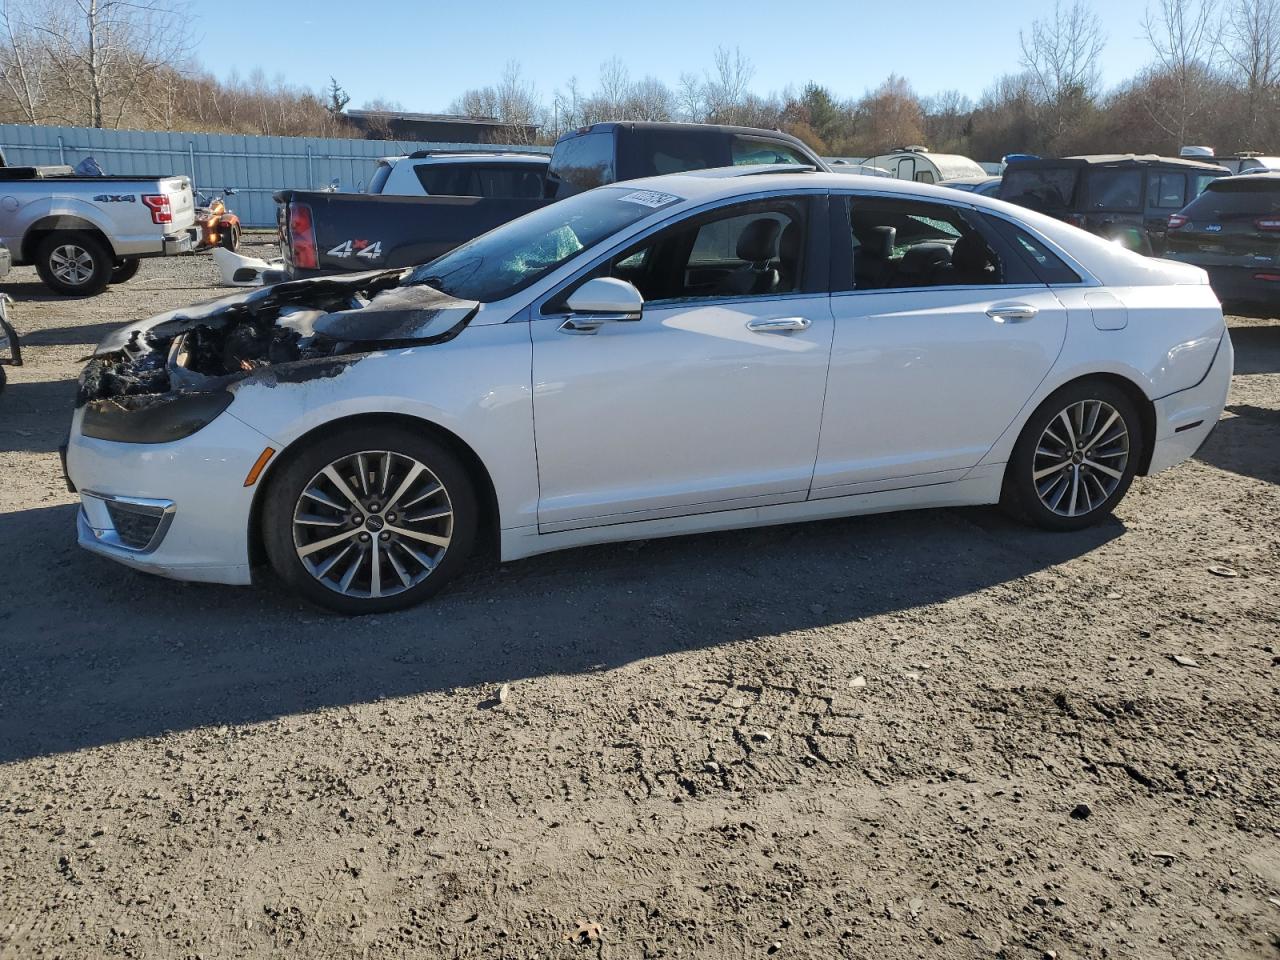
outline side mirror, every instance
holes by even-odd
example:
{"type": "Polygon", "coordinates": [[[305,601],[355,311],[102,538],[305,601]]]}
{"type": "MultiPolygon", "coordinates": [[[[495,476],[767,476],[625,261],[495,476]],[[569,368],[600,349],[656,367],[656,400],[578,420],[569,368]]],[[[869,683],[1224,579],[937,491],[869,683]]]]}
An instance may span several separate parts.
{"type": "Polygon", "coordinates": [[[595,333],[605,322],[634,321],[641,319],[643,307],[643,297],[634,285],[624,280],[606,277],[598,277],[589,280],[572,293],[567,300],[567,306],[571,315],[560,328],[565,333],[595,333]]]}

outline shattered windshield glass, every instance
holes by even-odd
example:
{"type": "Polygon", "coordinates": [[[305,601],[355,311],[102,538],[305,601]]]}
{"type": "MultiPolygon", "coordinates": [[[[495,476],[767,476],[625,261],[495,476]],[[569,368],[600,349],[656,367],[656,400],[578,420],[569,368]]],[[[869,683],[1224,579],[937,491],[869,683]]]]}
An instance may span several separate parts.
{"type": "Polygon", "coordinates": [[[416,269],[404,280],[406,285],[426,284],[457,298],[483,302],[496,302],[519,292],[581,252],[660,209],[679,202],[681,198],[652,191],[636,191],[623,188],[600,188],[551,204],[504,225],[416,269]]]}

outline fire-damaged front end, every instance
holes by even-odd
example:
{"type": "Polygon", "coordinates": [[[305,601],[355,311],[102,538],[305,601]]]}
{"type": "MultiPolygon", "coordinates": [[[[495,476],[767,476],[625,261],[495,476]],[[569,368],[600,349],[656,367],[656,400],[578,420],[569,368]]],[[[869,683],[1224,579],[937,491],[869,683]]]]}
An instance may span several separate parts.
{"type": "Polygon", "coordinates": [[[85,436],[126,443],[163,443],[187,437],[210,422],[229,406],[241,384],[248,382],[268,385],[335,376],[374,351],[439,343],[456,335],[477,311],[477,303],[457,300],[426,285],[400,286],[402,270],[337,278],[321,278],[280,284],[195,307],[178,310],[118,330],[102,342],[80,377],[76,407],[85,409],[79,427],[85,436]]]}
{"type": "Polygon", "coordinates": [[[268,392],[342,375],[355,366],[390,351],[446,342],[462,331],[478,311],[476,302],[457,300],[427,285],[401,285],[403,270],[281,283],[127,325],[103,340],[81,375],[67,456],[68,476],[80,492],[79,538],[81,545],[138,568],[188,579],[242,584],[250,579],[244,529],[224,518],[245,516],[256,457],[264,464],[274,452],[274,442],[245,421],[244,414],[268,392]],[[182,511],[183,499],[198,503],[198,509],[182,511]],[[246,409],[236,416],[240,396],[246,409]]]}

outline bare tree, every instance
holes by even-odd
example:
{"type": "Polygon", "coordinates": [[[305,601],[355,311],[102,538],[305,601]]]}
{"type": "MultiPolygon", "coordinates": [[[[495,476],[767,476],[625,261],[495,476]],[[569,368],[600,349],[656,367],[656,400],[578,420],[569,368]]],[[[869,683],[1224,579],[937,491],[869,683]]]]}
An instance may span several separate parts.
{"type": "Polygon", "coordinates": [[[79,103],[90,126],[119,126],[124,114],[133,107],[140,88],[162,69],[183,63],[190,47],[189,18],[184,0],[61,0],[48,4],[47,16],[34,26],[45,38],[55,69],[73,100],[79,103]]]}
{"type": "Polygon", "coordinates": [[[25,2],[16,11],[11,0],[5,0],[0,6],[0,28],[4,49],[0,53],[0,83],[17,113],[16,118],[32,124],[41,122],[49,117],[46,92],[52,65],[47,45],[43,44],[33,24],[32,15],[38,16],[42,11],[25,2]]]}
{"type": "Polygon", "coordinates": [[[1069,4],[1055,0],[1051,17],[1033,20],[1029,32],[1019,32],[1022,65],[1027,71],[1044,116],[1050,143],[1059,140],[1082,111],[1093,102],[1097,92],[1098,78],[1097,62],[1105,46],[1105,36],[1098,17],[1083,0],[1074,0],[1069,4]]]}
{"type": "Polygon", "coordinates": [[[1232,0],[1219,25],[1217,43],[1224,64],[1244,87],[1249,111],[1249,140],[1261,139],[1275,132],[1277,121],[1276,113],[1280,105],[1280,0],[1232,0]],[[1259,129],[1262,120],[1270,120],[1270,129],[1259,129]]]}
{"type": "Polygon", "coordinates": [[[1208,101],[1208,80],[1215,46],[1214,25],[1214,0],[1158,0],[1154,11],[1148,8],[1143,23],[1144,31],[1156,57],[1148,74],[1146,106],[1153,121],[1175,141],[1169,146],[1178,147],[1186,143],[1188,129],[1192,129],[1208,101]]]}
{"type": "Polygon", "coordinates": [[[621,59],[615,56],[601,64],[597,92],[595,96],[597,120],[606,120],[627,119],[624,115],[631,87],[630,75],[628,69],[621,59]]]}
{"type": "Polygon", "coordinates": [[[707,79],[704,89],[708,118],[718,122],[743,122],[744,104],[749,85],[755,68],[736,46],[732,51],[724,47],[718,47],[715,52],[714,74],[707,79]]]}
{"type": "Polygon", "coordinates": [[[706,86],[701,78],[697,74],[690,72],[682,72],[679,77],[676,95],[676,109],[683,119],[692,122],[702,122],[706,116],[706,86]]]}

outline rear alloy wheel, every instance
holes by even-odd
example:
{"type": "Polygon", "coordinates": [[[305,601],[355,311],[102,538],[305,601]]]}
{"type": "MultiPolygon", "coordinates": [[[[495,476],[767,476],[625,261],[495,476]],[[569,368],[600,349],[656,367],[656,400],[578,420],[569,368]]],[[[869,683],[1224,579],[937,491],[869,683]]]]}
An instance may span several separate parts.
{"type": "Polygon", "coordinates": [[[56,293],[73,296],[91,296],[100,293],[110,281],[115,260],[103,243],[88,233],[67,232],[49,235],[39,246],[36,259],[37,270],[44,284],[56,293]]]}
{"type": "Polygon", "coordinates": [[[312,601],[342,613],[369,613],[411,606],[438,591],[454,575],[471,550],[476,528],[476,503],[467,472],[450,452],[429,440],[392,427],[335,436],[314,446],[288,464],[272,484],[264,510],[264,537],[270,559],[278,574],[312,601]]]}
{"type": "Polygon", "coordinates": [[[1127,490],[1135,473],[1138,452],[1141,448],[1141,425],[1134,405],[1122,391],[1107,382],[1086,382],[1069,386],[1047,399],[1028,422],[1015,448],[1006,479],[1005,502],[1036,525],[1055,530],[1078,530],[1104,519],[1127,490]]]}

